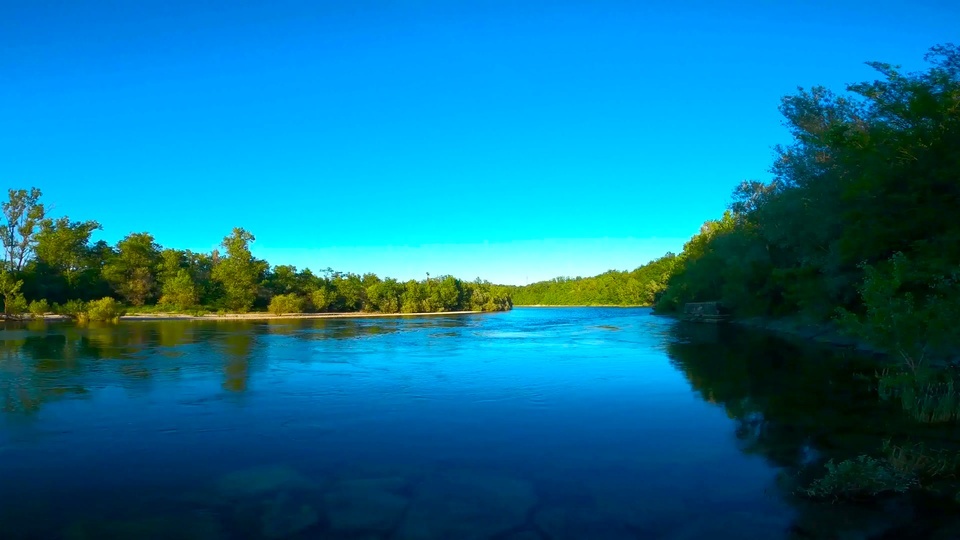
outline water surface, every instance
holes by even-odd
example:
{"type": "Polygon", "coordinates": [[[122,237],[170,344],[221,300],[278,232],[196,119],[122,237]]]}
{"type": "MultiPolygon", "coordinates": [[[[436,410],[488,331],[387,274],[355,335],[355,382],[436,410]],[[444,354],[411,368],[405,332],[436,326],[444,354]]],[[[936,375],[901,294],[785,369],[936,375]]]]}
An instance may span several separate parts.
{"type": "Polygon", "coordinates": [[[651,315],[645,308],[516,309],[507,313],[416,318],[254,321],[164,321],[81,327],[33,322],[0,330],[0,527],[2,538],[365,539],[458,539],[817,538],[877,536],[918,518],[878,508],[825,507],[798,500],[783,485],[783,476],[826,455],[879,445],[878,403],[857,380],[849,359],[819,351],[805,351],[771,338],[712,326],[691,326],[651,315]]]}

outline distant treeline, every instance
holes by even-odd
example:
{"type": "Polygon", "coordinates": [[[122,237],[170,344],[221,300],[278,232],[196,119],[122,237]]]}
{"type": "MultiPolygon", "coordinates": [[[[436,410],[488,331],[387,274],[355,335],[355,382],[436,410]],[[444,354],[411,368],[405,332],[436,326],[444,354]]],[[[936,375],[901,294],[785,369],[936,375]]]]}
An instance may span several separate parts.
{"type": "Polygon", "coordinates": [[[561,278],[510,288],[510,295],[515,305],[596,305],[649,306],[653,304],[658,294],[665,288],[678,259],[674,254],[669,253],[663,257],[631,271],[620,271],[612,270],[594,277],[561,278]]]}
{"type": "Polygon", "coordinates": [[[119,303],[141,309],[152,308],[173,311],[219,311],[242,312],[268,309],[274,313],[363,311],[390,313],[436,312],[466,310],[489,311],[508,310],[512,305],[507,288],[480,281],[469,282],[446,276],[402,282],[368,273],[362,275],[326,270],[318,274],[286,265],[274,266],[253,256],[249,248],[255,236],[238,227],[221,242],[222,251],[203,253],[160,247],[149,233],[132,233],[112,246],[103,241],[91,243],[91,234],[101,226],[96,222],[47,217],[39,188],[28,190],[9,190],[9,199],[2,204],[3,221],[0,225],[0,239],[4,248],[3,264],[0,268],[0,290],[6,315],[55,311],[73,315],[91,310],[107,312],[102,318],[115,318],[119,303]]]}

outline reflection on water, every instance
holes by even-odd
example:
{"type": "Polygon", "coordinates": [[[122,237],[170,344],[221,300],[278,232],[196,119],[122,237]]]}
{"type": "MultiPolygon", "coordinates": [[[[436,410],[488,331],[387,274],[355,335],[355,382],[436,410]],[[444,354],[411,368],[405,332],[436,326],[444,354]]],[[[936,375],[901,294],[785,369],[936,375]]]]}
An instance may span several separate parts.
{"type": "Polygon", "coordinates": [[[921,430],[876,399],[858,373],[873,371],[863,360],[802,349],[771,338],[726,327],[686,325],[650,315],[648,309],[520,309],[500,314],[419,318],[240,321],[164,321],[81,327],[32,321],[0,330],[0,528],[3,539],[281,539],[457,539],[928,538],[938,529],[948,539],[951,509],[938,500],[893,499],[860,506],[816,504],[792,496],[796,480],[827,460],[877,452],[885,439],[952,441],[950,431],[921,430]]]}

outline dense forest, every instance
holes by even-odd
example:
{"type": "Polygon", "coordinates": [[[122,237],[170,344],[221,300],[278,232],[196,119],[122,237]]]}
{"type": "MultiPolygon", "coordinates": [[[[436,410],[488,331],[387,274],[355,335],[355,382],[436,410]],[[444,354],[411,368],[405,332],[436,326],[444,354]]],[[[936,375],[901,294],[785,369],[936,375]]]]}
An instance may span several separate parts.
{"type": "Polygon", "coordinates": [[[772,182],[744,181],[736,188],[730,208],[719,220],[709,221],[684,247],[672,276],[656,304],[659,311],[674,311],[689,301],[720,300],[739,316],[794,316],[813,321],[839,320],[878,344],[916,362],[929,353],[953,350],[960,344],[960,335],[953,325],[960,315],[960,77],[960,48],[952,45],[934,47],[926,57],[930,67],[923,73],[905,73],[890,64],[870,63],[881,74],[880,80],[849,85],[841,95],[819,86],[784,98],[780,108],[794,141],[776,150],[772,182]]]}
{"type": "Polygon", "coordinates": [[[905,73],[897,66],[873,62],[880,80],[849,85],[841,94],[818,86],[783,98],[780,109],[793,140],[790,144],[776,147],[771,182],[745,181],[735,188],[729,210],[719,219],[707,221],[676,257],[670,254],[630,272],[609,272],[592,278],[560,279],[510,289],[515,304],[654,305],[658,312],[676,312],[687,302],[720,301],[737,316],[794,317],[811,322],[837,321],[878,345],[906,357],[919,358],[932,352],[954,350],[960,345],[960,334],[953,325],[960,317],[960,81],[960,48],[949,45],[934,47],[926,57],[930,67],[922,73],[905,73]]]}
{"type": "Polygon", "coordinates": [[[370,274],[341,273],[328,269],[318,274],[286,265],[273,266],[253,256],[250,247],[256,238],[243,228],[235,228],[223,241],[220,249],[207,254],[161,247],[149,233],[132,233],[112,246],[103,241],[91,242],[91,234],[102,227],[95,221],[71,221],[68,217],[48,218],[39,188],[9,191],[9,199],[2,204],[3,221],[0,225],[4,264],[0,271],[0,289],[6,317],[53,312],[71,316],[112,319],[127,308],[184,312],[218,311],[243,312],[268,309],[275,314],[310,312],[357,312],[408,313],[470,310],[497,311],[509,309],[512,304],[506,288],[478,280],[469,282],[446,276],[403,282],[370,274]]]}
{"type": "Polygon", "coordinates": [[[594,277],[561,278],[520,286],[509,287],[511,297],[515,305],[563,305],[652,306],[658,294],[665,288],[678,259],[674,254],[669,253],[664,256],[632,271],[620,271],[612,270],[594,277]]]}

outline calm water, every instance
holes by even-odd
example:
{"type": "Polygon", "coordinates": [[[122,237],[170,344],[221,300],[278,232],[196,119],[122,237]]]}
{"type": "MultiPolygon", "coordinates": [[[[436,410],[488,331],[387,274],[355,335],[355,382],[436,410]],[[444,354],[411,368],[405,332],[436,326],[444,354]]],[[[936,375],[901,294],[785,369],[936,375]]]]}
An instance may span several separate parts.
{"type": "Polygon", "coordinates": [[[943,524],[942,512],[925,515],[904,507],[811,504],[791,496],[783,481],[805,464],[876,448],[891,427],[856,374],[858,361],[800,349],[767,337],[722,328],[684,325],[640,309],[519,309],[501,314],[420,318],[247,322],[126,322],[117,326],[87,327],[33,323],[0,331],[0,536],[4,539],[232,539],[556,539],[832,538],[901,537],[908,525],[918,538],[943,524]]]}

